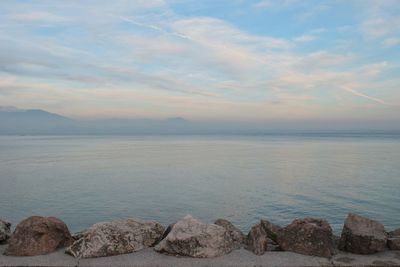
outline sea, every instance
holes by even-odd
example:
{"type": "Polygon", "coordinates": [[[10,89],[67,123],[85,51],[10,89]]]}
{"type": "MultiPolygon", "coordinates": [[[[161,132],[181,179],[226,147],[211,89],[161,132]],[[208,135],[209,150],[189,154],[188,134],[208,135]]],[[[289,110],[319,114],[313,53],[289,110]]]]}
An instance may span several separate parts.
{"type": "Polygon", "coordinates": [[[308,133],[292,134],[236,135],[92,136],[0,136],[0,217],[13,223],[14,227],[21,220],[31,215],[54,216],[64,220],[72,232],[84,230],[94,223],[124,218],[138,218],[146,220],[155,220],[165,225],[171,224],[188,214],[206,223],[213,223],[218,217],[227,219],[245,232],[262,218],[283,226],[297,218],[310,217],[324,218],[330,223],[335,233],[339,235],[345,218],[349,212],[359,214],[382,222],[388,230],[400,227],[400,134],[344,133],[308,133]]]}

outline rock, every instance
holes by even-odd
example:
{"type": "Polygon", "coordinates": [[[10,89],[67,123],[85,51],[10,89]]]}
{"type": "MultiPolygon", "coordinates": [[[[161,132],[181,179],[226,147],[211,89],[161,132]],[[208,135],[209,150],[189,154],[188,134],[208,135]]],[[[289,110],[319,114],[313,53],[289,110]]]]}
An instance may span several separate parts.
{"type": "Polygon", "coordinates": [[[213,223],[215,224],[224,227],[230,235],[234,243],[235,247],[236,248],[240,248],[243,244],[245,241],[245,237],[243,233],[229,221],[224,219],[218,219],[213,223]]]}
{"type": "Polygon", "coordinates": [[[333,235],[332,240],[333,251],[332,252],[333,255],[337,255],[340,252],[338,248],[340,239],[340,237],[336,235],[333,235]]]}
{"type": "Polygon", "coordinates": [[[398,229],[397,229],[388,233],[388,237],[390,237],[390,238],[399,236],[400,238],[400,228],[398,229]]]}
{"type": "Polygon", "coordinates": [[[280,244],[278,244],[273,240],[269,238],[267,238],[267,251],[281,251],[281,249],[279,245],[280,244]]]}
{"type": "Polygon", "coordinates": [[[81,239],[84,235],[86,231],[87,230],[82,230],[84,231],[77,232],[73,234],[72,235],[73,240],[75,241],[81,239]]]}
{"type": "Polygon", "coordinates": [[[189,214],[176,223],[168,234],[154,249],[158,252],[174,255],[186,256],[200,258],[205,258],[221,256],[231,252],[234,247],[234,243],[229,233],[224,227],[214,224],[206,224],[194,219],[189,214]]]}
{"type": "Polygon", "coordinates": [[[21,256],[31,256],[47,254],[65,246],[71,245],[72,239],[71,235],[65,223],[57,218],[51,217],[32,216],[24,220],[18,224],[14,232],[11,236],[8,242],[8,246],[5,251],[4,255],[21,256]]]}
{"type": "Polygon", "coordinates": [[[253,226],[252,227],[247,236],[246,249],[251,251],[255,254],[258,255],[262,255],[267,251],[268,245],[268,239],[267,234],[263,227],[262,228],[261,224],[257,224],[253,226]]]}
{"type": "Polygon", "coordinates": [[[269,238],[275,242],[277,242],[277,238],[282,228],[281,227],[274,224],[268,221],[269,220],[262,219],[261,222],[261,226],[263,227],[267,234],[268,238],[269,238]]]}
{"type": "Polygon", "coordinates": [[[160,241],[166,238],[169,233],[170,233],[172,229],[175,224],[176,223],[173,223],[169,225],[168,226],[163,233],[162,237],[161,237],[160,241]]]}
{"type": "Polygon", "coordinates": [[[164,231],[164,227],[156,221],[144,221],[136,219],[126,219],[108,222],[96,223],[82,233],[82,236],[69,247],[66,249],[66,253],[78,258],[88,258],[110,256],[134,252],[155,245],[160,239],[164,231]]]}
{"type": "Polygon", "coordinates": [[[293,221],[292,223],[281,230],[278,236],[278,243],[283,251],[290,251],[306,255],[324,257],[331,257],[333,250],[332,230],[328,222],[322,219],[310,218],[306,218],[304,219],[298,219],[293,221]]]}
{"type": "Polygon", "coordinates": [[[387,244],[390,250],[400,250],[400,228],[398,229],[397,229],[388,233],[388,239],[387,244]]]}
{"type": "Polygon", "coordinates": [[[8,222],[3,220],[0,220],[0,244],[5,243],[9,238],[11,234],[11,223],[8,222]]]}
{"type": "Polygon", "coordinates": [[[390,250],[400,250],[400,236],[396,236],[398,237],[394,237],[388,238],[387,244],[390,250]]]}
{"type": "Polygon", "coordinates": [[[371,254],[385,250],[387,241],[387,235],[383,225],[373,220],[354,214],[350,213],[346,218],[342,232],[341,238],[339,242],[339,249],[345,251],[357,254],[371,254]]]}

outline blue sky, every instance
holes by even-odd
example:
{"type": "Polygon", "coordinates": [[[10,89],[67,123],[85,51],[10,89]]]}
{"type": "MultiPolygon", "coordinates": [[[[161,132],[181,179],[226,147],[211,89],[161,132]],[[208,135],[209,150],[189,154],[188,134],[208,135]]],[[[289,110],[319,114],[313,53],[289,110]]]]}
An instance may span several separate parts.
{"type": "Polygon", "coordinates": [[[0,8],[0,106],[15,106],[21,108],[39,108],[76,118],[164,118],[177,116],[200,121],[252,121],[257,122],[302,120],[328,121],[400,122],[400,5],[398,0],[320,1],[280,0],[228,1],[138,0],[134,1],[76,0],[61,1],[49,0],[1,0],[0,8]]]}

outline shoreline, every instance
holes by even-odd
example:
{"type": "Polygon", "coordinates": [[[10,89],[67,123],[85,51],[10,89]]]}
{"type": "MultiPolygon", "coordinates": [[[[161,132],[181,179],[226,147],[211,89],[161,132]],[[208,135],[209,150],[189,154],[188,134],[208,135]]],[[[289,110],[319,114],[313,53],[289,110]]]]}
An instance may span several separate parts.
{"type": "Polygon", "coordinates": [[[290,225],[282,227],[263,220],[253,226],[247,235],[243,233],[227,220],[219,219],[212,224],[205,224],[188,215],[165,228],[156,221],[145,221],[138,219],[131,219],[98,223],[82,232],[71,235],[65,223],[54,217],[32,216],[20,222],[12,234],[10,230],[11,224],[1,220],[2,239],[4,243],[0,243],[0,267],[112,267],[154,267],[159,266],[168,267],[172,266],[215,267],[242,267],[249,266],[272,267],[357,266],[400,266],[400,228],[388,233],[382,224],[362,216],[350,213],[345,221],[341,237],[334,236],[328,223],[324,219],[312,218],[295,219],[290,225]]]}
{"type": "Polygon", "coordinates": [[[175,267],[246,267],[250,266],[267,267],[316,267],[323,266],[327,267],[342,266],[354,267],[365,266],[400,266],[400,251],[387,251],[370,255],[359,255],[341,252],[329,259],[320,257],[308,256],[290,252],[267,252],[263,255],[258,256],[242,248],[220,257],[212,258],[197,258],[169,256],[155,252],[152,248],[148,248],[132,253],[115,256],[103,257],[88,259],[78,259],[65,254],[63,248],[47,255],[22,257],[4,256],[5,245],[0,245],[0,267],[88,267],[175,267]]]}

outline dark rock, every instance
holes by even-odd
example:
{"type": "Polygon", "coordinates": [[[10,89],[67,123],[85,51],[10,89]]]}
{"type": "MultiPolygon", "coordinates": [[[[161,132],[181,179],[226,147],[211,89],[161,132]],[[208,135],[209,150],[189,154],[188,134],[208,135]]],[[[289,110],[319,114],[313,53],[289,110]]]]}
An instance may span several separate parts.
{"type": "Polygon", "coordinates": [[[267,238],[267,251],[281,251],[281,249],[279,245],[280,244],[278,244],[273,240],[269,238],[267,238]]]}
{"type": "Polygon", "coordinates": [[[164,231],[164,227],[156,221],[144,221],[136,219],[126,219],[114,221],[98,223],[93,225],[82,233],[81,237],[66,249],[66,253],[78,258],[88,258],[110,256],[134,252],[155,245],[160,239],[164,231]]]}
{"type": "Polygon", "coordinates": [[[394,237],[388,238],[387,244],[390,250],[400,250],[400,236],[396,236],[398,237],[394,237]]]}
{"type": "Polygon", "coordinates": [[[213,223],[215,224],[224,227],[227,231],[230,234],[235,246],[235,248],[239,248],[243,245],[245,241],[245,237],[243,233],[229,221],[224,219],[218,219],[213,223]]]}
{"type": "Polygon", "coordinates": [[[277,238],[282,228],[281,227],[270,222],[268,220],[262,219],[261,221],[261,225],[264,229],[266,232],[268,236],[268,238],[272,239],[275,242],[277,242],[277,238]]]}
{"type": "Polygon", "coordinates": [[[306,255],[325,257],[331,257],[333,251],[332,230],[328,222],[322,219],[310,218],[294,220],[292,223],[281,230],[278,236],[278,243],[284,251],[290,251],[306,255]]]}
{"type": "Polygon", "coordinates": [[[388,233],[388,237],[392,238],[393,237],[398,237],[396,236],[400,237],[400,228],[393,231],[391,231],[388,233]]]}
{"type": "Polygon", "coordinates": [[[332,254],[335,255],[339,253],[340,252],[338,248],[340,240],[340,237],[335,235],[333,235],[332,238],[332,243],[333,249],[332,254]]]}
{"type": "Polygon", "coordinates": [[[168,226],[165,230],[160,240],[158,241],[160,241],[166,238],[169,233],[170,233],[172,229],[175,224],[176,223],[173,223],[169,225],[168,226]]]}
{"type": "Polygon", "coordinates": [[[373,220],[357,215],[353,214],[349,214],[346,219],[342,232],[341,238],[339,244],[339,249],[345,251],[358,254],[371,254],[385,250],[387,241],[387,235],[383,225],[373,220]]]}
{"type": "Polygon", "coordinates": [[[221,256],[230,252],[234,249],[234,243],[229,233],[224,227],[214,224],[206,224],[194,219],[189,215],[188,215],[176,223],[166,237],[159,244],[155,246],[155,250],[158,252],[174,255],[186,256],[200,258],[205,258],[221,256]]]}
{"type": "Polygon", "coordinates": [[[268,245],[268,237],[266,232],[262,226],[260,225],[262,224],[257,224],[253,226],[252,227],[247,236],[246,247],[246,249],[251,251],[255,254],[258,255],[262,255],[267,251],[268,245]]]}
{"type": "Polygon", "coordinates": [[[73,234],[72,235],[73,240],[75,241],[81,239],[84,235],[86,231],[87,230],[82,230],[84,231],[77,232],[73,234]]]}
{"type": "Polygon", "coordinates": [[[54,251],[58,249],[71,244],[72,238],[68,229],[64,222],[54,217],[47,217],[33,216],[24,220],[18,224],[14,232],[11,236],[8,242],[8,246],[5,251],[4,255],[23,256],[32,256],[46,254],[54,251]]]}
{"type": "Polygon", "coordinates": [[[6,242],[9,238],[11,234],[11,223],[8,222],[3,220],[0,220],[0,244],[2,244],[6,242]]]}
{"type": "Polygon", "coordinates": [[[400,228],[398,229],[397,229],[388,233],[389,237],[388,239],[387,244],[390,250],[400,250],[400,228]]]}

